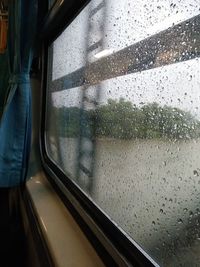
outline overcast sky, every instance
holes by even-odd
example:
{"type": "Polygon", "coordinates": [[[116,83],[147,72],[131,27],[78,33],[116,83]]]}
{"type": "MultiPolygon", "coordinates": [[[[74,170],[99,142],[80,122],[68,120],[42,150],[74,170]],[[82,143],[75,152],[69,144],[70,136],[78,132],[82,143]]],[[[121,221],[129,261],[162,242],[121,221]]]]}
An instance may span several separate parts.
{"type": "MultiPolygon", "coordinates": [[[[186,110],[200,118],[200,60],[197,58],[188,61],[165,66],[137,73],[127,75],[102,82],[100,103],[105,103],[108,98],[118,99],[122,97],[130,101],[139,106],[145,103],[156,102],[162,105],[168,105],[186,110]]],[[[170,27],[174,24],[184,21],[196,15],[200,14],[200,0],[176,0],[172,1],[168,0],[153,1],[145,0],[107,0],[106,12],[108,16],[104,17],[105,29],[103,35],[103,39],[104,45],[103,50],[108,49],[113,52],[120,50],[125,47],[135,43],[170,27]]],[[[53,44],[54,53],[53,60],[53,80],[57,79],[85,65],[85,42],[89,7],[86,7],[81,13],[53,44]]],[[[78,106],[81,100],[80,96],[81,88],[73,88],[52,94],[53,102],[55,106],[78,106]]],[[[96,30],[94,25],[91,39],[91,43],[98,40],[103,32],[96,30]]],[[[99,11],[99,15],[94,16],[93,23],[97,25],[101,19],[101,14],[99,11]]],[[[99,1],[92,1],[93,6],[96,6],[99,1]]],[[[90,87],[91,95],[94,91],[94,87],[90,87]]],[[[97,60],[93,56],[90,61],[97,60]]]]}

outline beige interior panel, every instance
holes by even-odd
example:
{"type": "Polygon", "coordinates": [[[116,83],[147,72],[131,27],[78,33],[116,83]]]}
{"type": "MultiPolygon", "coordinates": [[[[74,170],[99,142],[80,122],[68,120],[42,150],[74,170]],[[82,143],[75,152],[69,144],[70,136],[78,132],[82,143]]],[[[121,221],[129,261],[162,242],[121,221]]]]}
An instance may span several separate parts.
{"type": "Polygon", "coordinates": [[[75,266],[88,267],[93,266],[97,267],[104,266],[103,262],[101,260],[69,212],[59,198],[47,180],[43,172],[40,172],[29,180],[27,183],[27,188],[30,193],[34,206],[36,210],[40,225],[52,257],[55,262],[55,266],[62,267],[77,267],[75,266]]]}

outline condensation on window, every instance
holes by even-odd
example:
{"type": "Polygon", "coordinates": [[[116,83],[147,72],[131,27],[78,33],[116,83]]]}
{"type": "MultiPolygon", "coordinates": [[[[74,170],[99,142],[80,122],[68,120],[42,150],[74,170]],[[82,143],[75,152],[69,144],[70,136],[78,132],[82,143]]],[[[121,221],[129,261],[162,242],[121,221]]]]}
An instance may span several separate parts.
{"type": "Polygon", "coordinates": [[[198,266],[200,259],[200,189],[200,59],[200,2],[195,0],[166,1],[94,0],[86,7],[54,42],[49,50],[52,61],[49,68],[47,117],[46,134],[47,148],[49,155],[62,170],[102,209],[107,213],[110,218],[145,250],[160,266],[198,266]]]}

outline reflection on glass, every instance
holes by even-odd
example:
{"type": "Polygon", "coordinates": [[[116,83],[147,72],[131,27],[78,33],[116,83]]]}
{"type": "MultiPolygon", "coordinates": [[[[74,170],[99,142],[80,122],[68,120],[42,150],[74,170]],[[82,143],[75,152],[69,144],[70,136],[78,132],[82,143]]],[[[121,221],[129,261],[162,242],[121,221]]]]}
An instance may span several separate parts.
{"type": "Polygon", "coordinates": [[[195,1],[148,1],[109,0],[105,1],[91,1],[90,3],[50,47],[52,63],[49,69],[49,90],[46,133],[47,145],[49,155],[96,203],[148,253],[162,266],[198,266],[200,245],[200,209],[199,205],[200,193],[200,112],[199,108],[200,100],[200,39],[199,35],[200,19],[200,8],[195,1]]]}

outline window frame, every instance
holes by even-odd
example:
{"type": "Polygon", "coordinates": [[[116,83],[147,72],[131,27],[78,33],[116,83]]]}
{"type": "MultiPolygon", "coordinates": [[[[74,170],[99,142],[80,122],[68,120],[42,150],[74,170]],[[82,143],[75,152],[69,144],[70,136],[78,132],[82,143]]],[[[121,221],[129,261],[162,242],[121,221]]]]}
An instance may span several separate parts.
{"type": "Polygon", "coordinates": [[[91,0],[79,0],[75,1],[57,0],[50,9],[45,19],[40,35],[42,42],[41,56],[42,68],[42,107],[40,131],[40,151],[43,168],[48,178],[65,205],[70,211],[75,219],[99,255],[106,266],[159,266],[146,252],[121,229],[115,225],[101,209],[92,201],[87,197],[83,190],[68,177],[52,160],[48,155],[45,134],[46,123],[47,93],[48,58],[48,49],[53,41],[60,35],[90,1],[91,0]]]}

